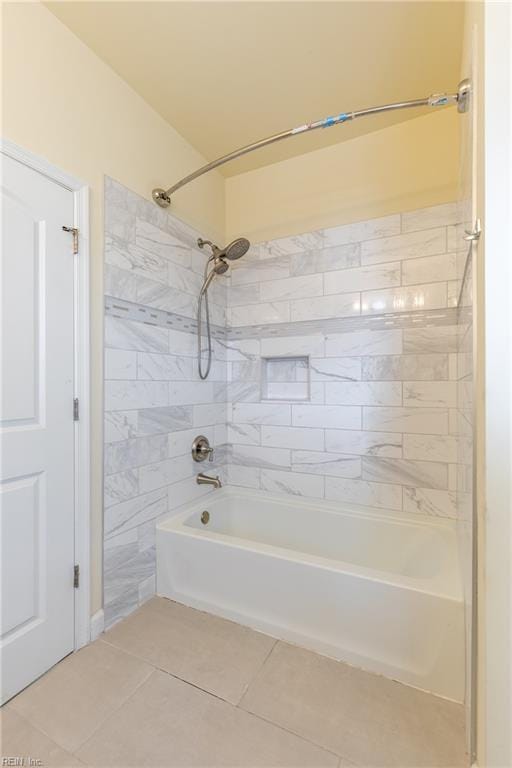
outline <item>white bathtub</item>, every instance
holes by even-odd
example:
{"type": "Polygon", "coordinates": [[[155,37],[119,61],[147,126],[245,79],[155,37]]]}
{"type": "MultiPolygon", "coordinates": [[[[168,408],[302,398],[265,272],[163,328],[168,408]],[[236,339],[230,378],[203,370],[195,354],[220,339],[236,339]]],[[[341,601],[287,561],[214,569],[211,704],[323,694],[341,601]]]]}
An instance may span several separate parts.
{"type": "Polygon", "coordinates": [[[279,496],[233,488],[224,488],[157,525],[157,594],[235,621],[349,663],[460,702],[464,695],[464,612],[458,573],[455,530],[450,521],[417,522],[394,515],[375,514],[365,508],[279,496]],[[200,520],[203,510],[210,512],[210,522],[205,526],[200,520]]]}

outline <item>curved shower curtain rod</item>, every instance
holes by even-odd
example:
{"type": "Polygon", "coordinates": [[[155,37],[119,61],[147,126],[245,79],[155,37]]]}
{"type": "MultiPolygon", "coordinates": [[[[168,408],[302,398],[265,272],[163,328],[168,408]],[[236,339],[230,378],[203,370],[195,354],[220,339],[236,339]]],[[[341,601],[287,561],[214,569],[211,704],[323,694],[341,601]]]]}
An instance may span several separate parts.
{"type": "Polygon", "coordinates": [[[290,137],[321,128],[326,128],[352,120],[359,117],[402,109],[425,106],[438,107],[456,103],[459,112],[467,112],[469,104],[470,84],[469,80],[465,79],[460,82],[456,93],[449,94],[445,93],[433,94],[425,98],[388,104],[340,114],[290,129],[245,146],[219,158],[205,165],[182,179],[168,189],[157,188],[152,191],[153,200],[164,209],[171,204],[171,195],[185,185],[206,173],[224,164],[251,152],[290,137]]]}

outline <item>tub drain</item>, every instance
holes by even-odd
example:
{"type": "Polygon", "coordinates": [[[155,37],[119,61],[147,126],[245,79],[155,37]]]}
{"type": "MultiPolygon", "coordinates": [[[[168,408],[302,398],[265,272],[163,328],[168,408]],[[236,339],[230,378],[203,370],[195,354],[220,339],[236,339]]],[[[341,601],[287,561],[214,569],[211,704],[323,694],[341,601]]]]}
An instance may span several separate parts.
{"type": "Polygon", "coordinates": [[[202,512],[201,517],[201,521],[204,525],[208,524],[208,523],[210,519],[210,513],[206,510],[202,512]]]}

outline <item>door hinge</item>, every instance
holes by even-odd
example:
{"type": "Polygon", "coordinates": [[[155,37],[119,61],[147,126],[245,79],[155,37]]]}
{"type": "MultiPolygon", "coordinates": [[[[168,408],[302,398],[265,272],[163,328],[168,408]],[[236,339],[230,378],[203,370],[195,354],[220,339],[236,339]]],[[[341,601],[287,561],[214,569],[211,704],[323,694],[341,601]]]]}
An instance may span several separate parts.
{"type": "Polygon", "coordinates": [[[79,400],[78,398],[74,398],[73,403],[73,420],[75,421],[79,421],[79,400]]]}
{"type": "Polygon", "coordinates": [[[80,567],[78,564],[74,565],[74,574],[73,585],[75,589],[79,588],[80,574],[80,567]]]}
{"type": "Polygon", "coordinates": [[[78,254],[79,248],[79,232],[78,228],[72,227],[62,226],[62,230],[69,233],[72,233],[73,237],[73,254],[78,254]]]}

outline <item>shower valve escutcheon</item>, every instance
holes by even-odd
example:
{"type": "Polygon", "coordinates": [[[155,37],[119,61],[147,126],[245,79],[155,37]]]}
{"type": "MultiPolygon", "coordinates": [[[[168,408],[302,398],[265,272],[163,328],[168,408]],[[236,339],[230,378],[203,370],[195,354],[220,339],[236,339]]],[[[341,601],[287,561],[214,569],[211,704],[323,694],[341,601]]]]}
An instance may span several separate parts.
{"type": "Polygon", "coordinates": [[[213,461],[214,448],[210,446],[208,438],[202,435],[199,435],[194,439],[191,450],[193,461],[201,462],[208,458],[210,462],[213,461]]]}

